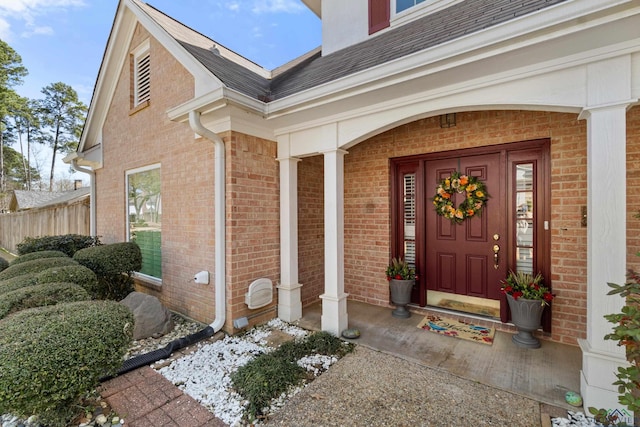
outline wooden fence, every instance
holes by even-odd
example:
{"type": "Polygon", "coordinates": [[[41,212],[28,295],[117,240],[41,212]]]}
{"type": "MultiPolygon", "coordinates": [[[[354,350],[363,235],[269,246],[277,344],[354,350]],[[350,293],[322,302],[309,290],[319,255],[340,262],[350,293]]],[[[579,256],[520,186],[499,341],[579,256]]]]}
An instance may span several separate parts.
{"type": "Polygon", "coordinates": [[[16,254],[16,245],[23,241],[25,237],[36,237],[70,234],[90,235],[90,206],[89,197],[80,200],[21,211],[12,213],[0,214],[0,246],[16,254]]]}

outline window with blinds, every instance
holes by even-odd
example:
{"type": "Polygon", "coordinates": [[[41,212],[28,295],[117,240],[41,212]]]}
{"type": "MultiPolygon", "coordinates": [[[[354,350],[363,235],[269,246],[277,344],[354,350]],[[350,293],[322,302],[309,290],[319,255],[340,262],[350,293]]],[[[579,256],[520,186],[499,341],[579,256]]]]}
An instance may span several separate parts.
{"type": "Polygon", "coordinates": [[[534,217],[535,207],[535,199],[534,195],[536,191],[534,175],[534,163],[522,163],[515,165],[516,186],[515,191],[515,209],[513,213],[515,221],[516,251],[516,271],[519,272],[534,274],[535,261],[534,256],[535,252],[534,241],[536,218],[534,217]]]}
{"type": "Polygon", "coordinates": [[[416,255],[415,243],[416,207],[416,174],[406,174],[404,177],[404,190],[403,194],[404,206],[403,212],[404,236],[404,259],[413,267],[415,267],[416,255]]]}

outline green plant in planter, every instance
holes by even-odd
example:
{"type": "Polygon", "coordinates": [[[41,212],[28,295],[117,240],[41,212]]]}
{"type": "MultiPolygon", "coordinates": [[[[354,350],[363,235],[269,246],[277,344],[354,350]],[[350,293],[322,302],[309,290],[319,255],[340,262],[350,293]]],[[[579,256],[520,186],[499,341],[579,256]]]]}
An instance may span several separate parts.
{"type": "Polygon", "coordinates": [[[406,261],[401,258],[397,258],[393,257],[389,265],[386,270],[386,276],[388,281],[393,279],[400,280],[417,280],[417,275],[415,269],[411,267],[406,261]]]}
{"type": "MultiPolygon", "coordinates": [[[[610,322],[614,324],[613,332],[605,335],[604,339],[617,341],[618,345],[626,347],[626,357],[631,365],[627,367],[619,367],[616,376],[618,380],[612,384],[617,386],[619,395],[618,401],[634,413],[634,425],[640,425],[640,275],[633,270],[629,270],[627,274],[627,282],[623,285],[608,283],[612,290],[606,295],[619,295],[626,299],[626,304],[622,308],[621,312],[603,316],[610,322]]],[[[606,410],[590,407],[589,411],[595,419],[605,425],[616,425],[617,420],[610,419],[606,410]]]]}

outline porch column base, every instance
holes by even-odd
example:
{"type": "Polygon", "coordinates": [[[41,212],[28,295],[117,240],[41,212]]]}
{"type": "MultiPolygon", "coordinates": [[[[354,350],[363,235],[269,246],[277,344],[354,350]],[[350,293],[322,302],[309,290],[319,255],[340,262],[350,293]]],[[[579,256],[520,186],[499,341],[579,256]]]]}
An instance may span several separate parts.
{"type": "Polygon", "coordinates": [[[301,290],[302,284],[296,283],[297,284],[283,285],[277,285],[278,293],[278,318],[286,322],[292,322],[298,320],[302,317],[302,313],[301,290]]]}
{"type": "Polygon", "coordinates": [[[324,294],[320,296],[322,304],[321,329],[339,337],[344,330],[348,328],[347,300],[348,294],[344,293],[341,295],[336,297],[331,295],[324,294]]]}
{"type": "Polygon", "coordinates": [[[582,351],[582,366],[580,382],[584,410],[588,415],[588,408],[593,407],[600,409],[605,409],[610,412],[615,411],[619,417],[629,425],[633,425],[633,412],[631,412],[624,406],[618,402],[618,396],[617,387],[612,384],[618,379],[615,375],[619,367],[629,366],[628,361],[624,357],[624,355],[598,352],[591,348],[587,340],[579,339],[578,342],[582,351]]]}

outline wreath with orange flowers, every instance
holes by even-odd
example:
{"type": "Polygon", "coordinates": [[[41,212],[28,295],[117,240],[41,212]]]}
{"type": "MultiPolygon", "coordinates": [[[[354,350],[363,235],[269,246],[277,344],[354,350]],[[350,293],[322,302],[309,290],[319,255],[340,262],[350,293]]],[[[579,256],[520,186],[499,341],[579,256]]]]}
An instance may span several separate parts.
{"type": "Polygon", "coordinates": [[[454,172],[452,175],[442,180],[437,187],[433,202],[437,214],[458,223],[462,223],[465,219],[473,217],[481,213],[481,211],[489,196],[484,183],[475,177],[454,172]],[[467,195],[465,198],[456,208],[452,199],[455,193],[467,195]]]}

